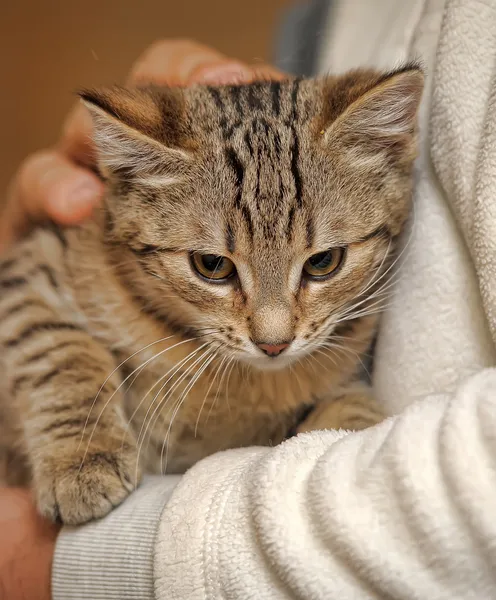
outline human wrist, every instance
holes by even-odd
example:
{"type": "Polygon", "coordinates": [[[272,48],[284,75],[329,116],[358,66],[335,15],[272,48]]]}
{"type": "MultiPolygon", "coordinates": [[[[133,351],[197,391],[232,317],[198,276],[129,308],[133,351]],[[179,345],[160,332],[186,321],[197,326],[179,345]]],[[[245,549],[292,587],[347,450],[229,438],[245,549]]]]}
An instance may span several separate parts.
{"type": "Polygon", "coordinates": [[[0,488],[0,596],[13,600],[51,600],[51,572],[56,540],[59,528],[38,515],[35,505],[29,492],[21,489],[0,488]]]}

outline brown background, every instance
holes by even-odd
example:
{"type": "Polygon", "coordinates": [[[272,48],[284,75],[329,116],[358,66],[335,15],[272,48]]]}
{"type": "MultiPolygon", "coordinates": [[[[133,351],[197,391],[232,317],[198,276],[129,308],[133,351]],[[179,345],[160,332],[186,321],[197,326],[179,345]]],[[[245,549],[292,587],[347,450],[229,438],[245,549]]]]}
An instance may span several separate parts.
{"type": "Polygon", "coordinates": [[[69,0],[0,0],[0,61],[1,77],[0,110],[0,200],[12,174],[24,156],[36,149],[47,146],[55,141],[62,119],[74,101],[73,91],[83,86],[122,81],[131,64],[152,41],[166,37],[190,37],[211,45],[229,55],[252,62],[271,59],[274,31],[282,10],[292,0],[86,0],[82,3],[69,0]]]}

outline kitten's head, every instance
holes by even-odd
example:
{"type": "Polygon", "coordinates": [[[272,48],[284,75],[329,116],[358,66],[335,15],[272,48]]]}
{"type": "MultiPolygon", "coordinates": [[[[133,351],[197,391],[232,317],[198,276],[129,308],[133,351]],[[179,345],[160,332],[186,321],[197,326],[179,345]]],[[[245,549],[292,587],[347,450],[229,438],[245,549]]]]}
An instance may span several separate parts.
{"type": "Polygon", "coordinates": [[[146,311],[169,325],[213,344],[219,351],[264,368],[282,367],[325,344],[342,323],[371,311],[390,252],[408,214],[412,182],[412,166],[416,152],[416,116],[423,85],[422,71],[415,64],[388,74],[360,70],[338,77],[217,87],[124,89],[115,88],[86,92],[81,96],[93,115],[100,171],[108,182],[106,241],[122,267],[121,276],[146,311]]]}

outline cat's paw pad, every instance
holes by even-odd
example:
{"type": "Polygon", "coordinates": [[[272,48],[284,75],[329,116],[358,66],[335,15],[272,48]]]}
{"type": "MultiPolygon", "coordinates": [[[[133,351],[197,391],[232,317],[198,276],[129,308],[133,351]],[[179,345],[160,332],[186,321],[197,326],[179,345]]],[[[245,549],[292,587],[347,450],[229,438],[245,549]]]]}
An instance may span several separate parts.
{"type": "Polygon", "coordinates": [[[80,459],[68,464],[67,458],[62,458],[59,463],[53,461],[49,469],[45,463],[42,474],[38,473],[35,484],[39,509],[42,514],[54,521],[59,521],[68,525],[78,525],[104,516],[123,501],[134,489],[140,476],[136,476],[136,462],[134,453],[124,452],[100,452],[85,455],[84,462],[80,459]]]}

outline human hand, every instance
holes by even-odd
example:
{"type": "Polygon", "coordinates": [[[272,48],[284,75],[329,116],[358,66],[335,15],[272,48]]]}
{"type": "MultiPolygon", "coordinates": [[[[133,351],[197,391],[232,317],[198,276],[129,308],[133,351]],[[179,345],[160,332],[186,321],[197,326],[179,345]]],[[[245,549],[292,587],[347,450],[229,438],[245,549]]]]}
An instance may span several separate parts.
{"type": "Polygon", "coordinates": [[[51,600],[51,570],[58,527],[39,516],[30,494],[27,490],[0,487],[0,599],[17,600],[51,600]]]}
{"type": "MultiPolygon", "coordinates": [[[[75,224],[90,216],[95,205],[101,200],[104,190],[103,184],[92,170],[94,166],[94,150],[91,139],[92,131],[91,119],[82,105],[77,104],[64,123],[61,138],[55,147],[37,152],[26,159],[19,169],[11,185],[6,204],[0,216],[0,253],[28,228],[32,222],[49,218],[63,225],[75,224]]],[[[281,79],[285,76],[275,69],[265,65],[249,66],[225,56],[210,48],[189,40],[165,40],[153,44],[141,57],[132,68],[128,83],[132,85],[152,83],[183,86],[195,83],[219,84],[246,83],[259,78],[281,79]]]]}

